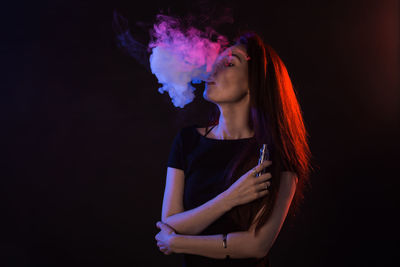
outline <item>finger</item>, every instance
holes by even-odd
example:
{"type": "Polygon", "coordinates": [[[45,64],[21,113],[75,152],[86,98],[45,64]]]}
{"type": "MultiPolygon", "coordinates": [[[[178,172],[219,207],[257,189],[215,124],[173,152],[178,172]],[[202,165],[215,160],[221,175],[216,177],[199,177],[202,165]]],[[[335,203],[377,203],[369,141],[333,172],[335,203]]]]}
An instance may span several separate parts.
{"type": "Polygon", "coordinates": [[[269,190],[268,189],[264,189],[260,191],[259,191],[256,193],[258,198],[261,197],[263,197],[267,195],[268,193],[269,195],[269,190]]]}
{"type": "Polygon", "coordinates": [[[156,225],[159,229],[163,230],[165,227],[164,223],[163,223],[159,221],[156,223],[156,225]]]}
{"type": "Polygon", "coordinates": [[[259,183],[256,187],[258,192],[259,191],[268,189],[271,184],[272,183],[268,181],[267,182],[259,183]]]}
{"type": "Polygon", "coordinates": [[[162,222],[158,222],[157,224],[160,230],[163,231],[163,230],[168,232],[174,229],[172,228],[168,225],[162,222]]]}
{"type": "Polygon", "coordinates": [[[272,163],[272,161],[268,160],[264,160],[263,162],[257,165],[257,168],[259,168],[258,170],[260,171],[265,168],[271,165],[272,163]]]}
{"type": "Polygon", "coordinates": [[[268,161],[264,161],[256,166],[257,167],[253,168],[253,172],[259,173],[261,171],[265,168],[271,165],[272,163],[272,161],[266,160],[268,161]]]}
{"type": "Polygon", "coordinates": [[[271,179],[272,178],[272,174],[269,172],[268,173],[264,173],[257,177],[256,181],[258,181],[255,183],[262,183],[267,181],[271,179]]]}

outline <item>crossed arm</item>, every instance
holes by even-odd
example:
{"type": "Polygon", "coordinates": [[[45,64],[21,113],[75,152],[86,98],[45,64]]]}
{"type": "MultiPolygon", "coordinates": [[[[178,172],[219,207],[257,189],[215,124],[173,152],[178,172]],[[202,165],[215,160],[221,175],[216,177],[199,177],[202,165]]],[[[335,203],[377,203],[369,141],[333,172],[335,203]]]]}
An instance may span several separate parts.
{"type": "MultiPolygon", "coordinates": [[[[212,258],[217,258],[222,259],[228,254],[233,258],[260,258],[264,257],[272,246],[283,224],[296,189],[297,178],[294,172],[282,172],[280,186],[278,190],[278,198],[273,209],[271,216],[265,224],[261,227],[257,236],[254,231],[255,227],[254,225],[246,231],[232,232],[227,235],[227,249],[222,246],[222,234],[214,235],[196,235],[232,208],[225,200],[224,192],[204,204],[194,209],[167,216],[163,207],[162,221],[174,229],[177,234],[172,241],[173,250],[179,253],[194,254],[212,258]]],[[[254,220],[256,220],[262,211],[260,209],[254,220]]],[[[178,187],[183,189],[183,186],[178,187]]]]}

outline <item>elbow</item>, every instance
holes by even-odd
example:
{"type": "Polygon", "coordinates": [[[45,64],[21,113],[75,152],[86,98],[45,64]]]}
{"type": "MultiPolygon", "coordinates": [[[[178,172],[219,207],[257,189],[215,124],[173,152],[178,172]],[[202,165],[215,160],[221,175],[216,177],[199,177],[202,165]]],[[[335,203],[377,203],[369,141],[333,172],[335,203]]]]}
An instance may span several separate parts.
{"type": "Polygon", "coordinates": [[[171,220],[170,218],[176,214],[178,213],[174,213],[170,214],[172,213],[168,213],[166,214],[162,214],[161,218],[162,222],[167,223],[171,221],[171,220]]]}
{"type": "Polygon", "coordinates": [[[162,222],[170,226],[171,227],[172,227],[171,223],[174,224],[171,222],[171,218],[170,218],[172,215],[168,216],[166,216],[162,217],[162,222]]]}
{"type": "Polygon", "coordinates": [[[270,248],[270,246],[266,246],[257,242],[256,241],[256,246],[254,250],[255,254],[254,257],[258,259],[264,258],[269,252],[270,248]]]}
{"type": "Polygon", "coordinates": [[[258,239],[253,233],[249,233],[247,236],[246,242],[242,242],[248,244],[247,246],[240,246],[245,250],[245,254],[249,256],[246,257],[260,259],[264,257],[268,254],[269,250],[269,247],[267,250],[267,246],[258,239]]]}
{"type": "Polygon", "coordinates": [[[255,258],[259,259],[263,258],[268,255],[269,251],[270,250],[261,250],[263,251],[259,251],[255,256],[255,258]]]}
{"type": "Polygon", "coordinates": [[[163,223],[167,223],[168,217],[169,216],[162,216],[161,219],[163,223]]]}
{"type": "Polygon", "coordinates": [[[166,224],[171,227],[172,227],[171,224],[171,216],[173,215],[164,215],[161,217],[161,221],[165,224],[166,224]]]}

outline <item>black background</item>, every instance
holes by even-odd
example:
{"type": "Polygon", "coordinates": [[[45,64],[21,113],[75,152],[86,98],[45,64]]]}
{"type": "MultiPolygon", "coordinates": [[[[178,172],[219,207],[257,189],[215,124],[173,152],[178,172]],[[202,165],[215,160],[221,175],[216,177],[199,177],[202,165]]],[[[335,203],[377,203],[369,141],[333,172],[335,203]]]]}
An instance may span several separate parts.
{"type": "MultiPolygon", "coordinates": [[[[168,95],[157,92],[159,85],[155,76],[117,48],[111,24],[114,8],[126,16],[133,28],[135,21],[151,23],[160,10],[170,8],[172,14],[183,15],[192,8],[190,1],[28,1],[3,4],[1,44],[2,70],[0,106],[2,153],[0,257],[0,266],[180,266],[180,255],[166,256],[159,251],[154,238],[158,231],[154,224],[160,219],[166,171],[166,162],[172,140],[178,129],[190,123],[205,121],[210,104],[203,99],[200,86],[194,101],[181,110],[173,106],[168,95]]],[[[393,266],[399,248],[396,216],[398,205],[399,123],[399,2],[394,0],[382,1],[232,1],[235,23],[230,29],[244,25],[259,32],[280,55],[287,67],[302,107],[314,160],[319,167],[312,175],[312,191],[307,194],[303,208],[293,227],[284,226],[271,251],[273,266],[393,266]]],[[[138,30],[136,35],[144,40],[148,33],[138,30]]]]}

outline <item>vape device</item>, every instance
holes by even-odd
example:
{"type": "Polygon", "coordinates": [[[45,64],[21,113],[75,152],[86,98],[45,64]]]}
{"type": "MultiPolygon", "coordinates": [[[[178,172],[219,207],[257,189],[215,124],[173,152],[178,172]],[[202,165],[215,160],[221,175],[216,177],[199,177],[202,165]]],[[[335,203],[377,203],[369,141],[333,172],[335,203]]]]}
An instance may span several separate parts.
{"type": "MultiPolygon", "coordinates": [[[[260,164],[265,161],[268,160],[270,160],[270,156],[269,151],[267,147],[267,144],[263,144],[262,148],[260,148],[260,155],[259,157],[258,164],[260,164]]],[[[263,170],[256,174],[256,178],[257,177],[266,172],[265,167],[263,170]]]]}

